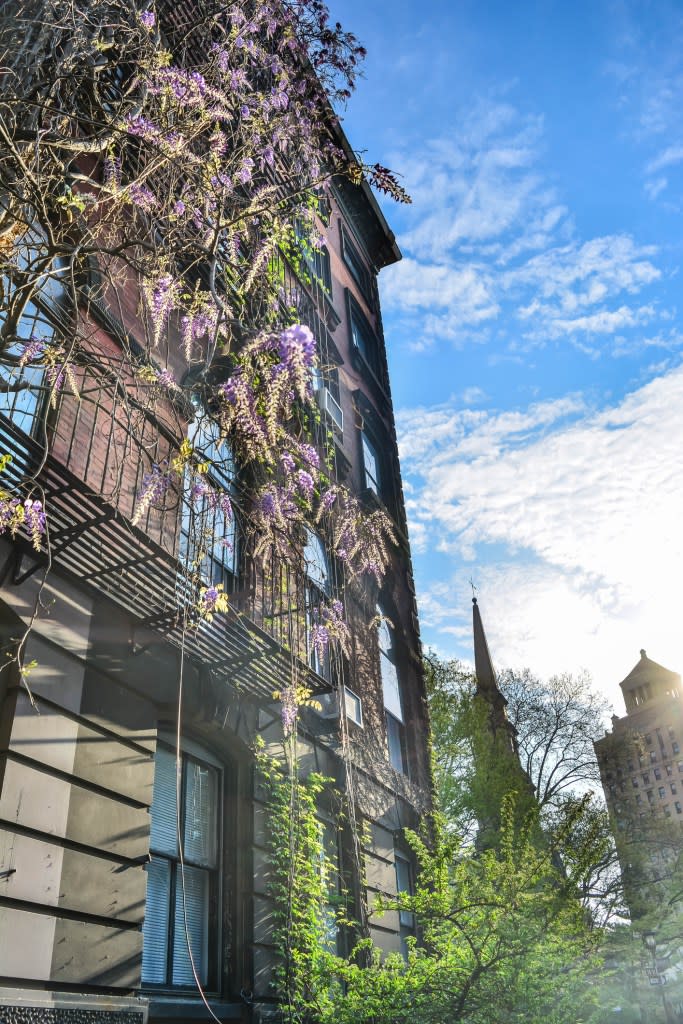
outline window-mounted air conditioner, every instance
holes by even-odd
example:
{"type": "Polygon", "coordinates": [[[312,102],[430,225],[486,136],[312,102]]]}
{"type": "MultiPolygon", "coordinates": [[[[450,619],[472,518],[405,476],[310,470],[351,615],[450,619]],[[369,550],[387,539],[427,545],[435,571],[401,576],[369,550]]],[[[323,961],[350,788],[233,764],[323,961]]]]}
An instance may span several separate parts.
{"type": "MultiPolygon", "coordinates": [[[[342,698],[346,717],[357,726],[363,726],[362,699],[348,687],[344,686],[342,698]]],[[[320,713],[321,717],[329,720],[338,718],[340,698],[338,693],[333,692],[316,698],[321,706],[320,713]]]]}
{"type": "Polygon", "coordinates": [[[343,410],[331,393],[327,387],[323,386],[316,391],[317,400],[321,410],[332,424],[334,429],[340,434],[343,434],[343,410]]]}

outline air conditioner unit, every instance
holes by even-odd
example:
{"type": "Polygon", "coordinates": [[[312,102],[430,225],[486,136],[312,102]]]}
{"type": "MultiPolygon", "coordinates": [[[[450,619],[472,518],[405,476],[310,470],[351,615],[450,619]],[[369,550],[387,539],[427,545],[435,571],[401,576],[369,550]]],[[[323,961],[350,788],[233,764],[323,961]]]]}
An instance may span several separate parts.
{"type": "Polygon", "coordinates": [[[328,419],[339,434],[343,434],[343,410],[331,393],[328,388],[323,386],[318,389],[316,393],[319,406],[328,419]]]}
{"type": "MultiPolygon", "coordinates": [[[[342,698],[346,717],[357,726],[363,726],[362,699],[345,685],[342,698]]],[[[330,720],[339,718],[340,694],[337,692],[320,695],[316,699],[320,705],[319,715],[324,719],[330,720]]]]}

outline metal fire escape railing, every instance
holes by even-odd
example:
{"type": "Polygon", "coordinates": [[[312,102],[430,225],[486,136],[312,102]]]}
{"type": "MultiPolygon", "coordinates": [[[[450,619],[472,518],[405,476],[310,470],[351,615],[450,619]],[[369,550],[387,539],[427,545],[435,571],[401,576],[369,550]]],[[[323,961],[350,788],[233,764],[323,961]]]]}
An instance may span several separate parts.
{"type": "MultiPolygon", "coordinates": [[[[250,562],[233,580],[229,611],[208,622],[191,617],[183,623],[182,600],[187,581],[177,556],[180,518],[178,502],[163,509],[152,509],[140,529],[131,524],[132,503],[142,470],[132,447],[128,449],[128,463],[135,468],[128,479],[120,468],[121,450],[111,443],[123,428],[119,408],[103,402],[90,410],[88,423],[83,423],[76,400],[64,395],[53,427],[49,450],[17,426],[9,417],[0,413],[0,450],[13,456],[2,476],[6,489],[22,488],[28,479],[34,479],[44,498],[49,530],[41,552],[34,551],[27,535],[17,534],[9,557],[0,569],[0,580],[18,585],[46,568],[49,556],[52,567],[76,583],[111,600],[131,615],[135,622],[163,635],[172,644],[215,671],[248,697],[264,704],[273,700],[273,692],[289,685],[294,667],[315,693],[329,689],[329,684],[308,667],[305,609],[305,581],[303,573],[281,566],[274,559],[250,562]],[[99,444],[83,445],[84,437],[99,438],[99,444]],[[107,490],[106,480],[117,482],[107,490]]],[[[137,436],[130,445],[144,446],[144,437],[137,436]]]]}

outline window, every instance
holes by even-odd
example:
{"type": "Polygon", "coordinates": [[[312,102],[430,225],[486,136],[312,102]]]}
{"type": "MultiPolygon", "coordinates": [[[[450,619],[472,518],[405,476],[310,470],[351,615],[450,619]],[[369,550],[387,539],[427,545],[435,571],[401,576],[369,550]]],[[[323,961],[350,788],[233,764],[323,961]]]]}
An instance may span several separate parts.
{"type": "Polygon", "coordinates": [[[665,787],[661,786],[659,787],[658,788],[658,793],[661,800],[665,797],[666,793],[665,787]]]}
{"type": "MultiPolygon", "coordinates": [[[[414,896],[414,881],[412,863],[401,851],[394,850],[395,861],[396,883],[397,893],[406,893],[414,896]]],[[[415,916],[410,910],[399,910],[400,937],[403,955],[407,959],[408,948],[406,940],[409,936],[415,936],[415,916]]]]}
{"type": "Polygon", "coordinates": [[[654,776],[656,780],[660,780],[662,776],[661,769],[658,767],[654,769],[654,776]]]}
{"type": "Polygon", "coordinates": [[[683,761],[679,761],[677,764],[678,770],[679,773],[683,773],[683,761]]]}
{"type": "Polygon", "coordinates": [[[649,752],[651,753],[649,755],[650,759],[650,763],[652,764],[656,763],[658,759],[657,754],[654,750],[649,752]]]}
{"type": "Polygon", "coordinates": [[[652,744],[652,738],[651,734],[646,734],[645,737],[645,742],[648,746],[652,744]]]}
{"type": "Polygon", "coordinates": [[[642,775],[642,780],[645,785],[649,785],[650,781],[649,773],[645,771],[642,775]]]}
{"type": "Polygon", "coordinates": [[[677,792],[677,788],[676,783],[671,783],[670,786],[671,793],[675,795],[677,792]]]}
{"type": "Polygon", "coordinates": [[[672,775],[672,767],[669,763],[666,766],[666,771],[667,777],[671,777],[672,775]]]}
{"type": "Polygon", "coordinates": [[[407,775],[407,762],[405,742],[405,733],[401,689],[395,662],[393,639],[393,630],[381,609],[378,606],[379,625],[378,634],[380,661],[380,668],[390,764],[399,772],[407,775]]]}
{"type": "Polygon", "coordinates": [[[142,981],[145,986],[184,987],[195,985],[188,945],[188,939],[200,984],[216,987],[215,957],[218,946],[218,913],[219,897],[221,773],[216,765],[187,752],[181,753],[179,793],[180,807],[177,803],[176,756],[174,751],[160,744],[156,752],[153,800],[151,809],[150,862],[147,866],[147,892],[143,933],[142,981]],[[182,838],[184,870],[181,865],[178,844],[178,821],[182,838]]]}
{"type": "Polygon", "coordinates": [[[323,940],[328,951],[337,954],[342,954],[341,944],[342,936],[338,923],[339,912],[342,896],[342,882],[340,868],[339,843],[339,830],[337,824],[319,812],[320,844],[320,872],[326,888],[326,899],[322,912],[325,935],[323,940]]]}
{"type": "Polygon", "coordinates": [[[329,296],[332,291],[332,284],[329,251],[325,245],[318,247],[313,245],[311,239],[311,228],[303,220],[296,220],[294,227],[294,232],[298,247],[299,255],[305,266],[304,278],[306,283],[309,275],[313,283],[320,284],[329,296]]]}
{"type": "Polygon", "coordinates": [[[639,782],[638,784],[638,780],[635,776],[632,780],[632,784],[634,788],[638,788],[639,782]]]}
{"type": "Polygon", "coordinates": [[[678,755],[680,752],[680,747],[678,742],[674,741],[672,744],[672,750],[674,755],[678,755]]]}
{"type": "Polygon", "coordinates": [[[627,763],[629,772],[633,772],[634,770],[634,763],[633,759],[629,758],[627,763]]]}
{"type": "Polygon", "coordinates": [[[358,250],[351,240],[348,233],[342,225],[341,231],[342,251],[343,260],[366,301],[372,303],[372,280],[370,271],[358,250]]]}
{"type": "MultiPolygon", "coordinates": [[[[53,341],[56,330],[55,321],[59,319],[61,307],[64,303],[64,287],[59,275],[65,272],[58,262],[54,267],[51,276],[46,276],[30,301],[26,304],[17,325],[16,340],[9,345],[6,351],[11,360],[2,365],[0,376],[15,386],[16,390],[0,391],[0,413],[6,415],[26,434],[32,434],[42,405],[40,390],[44,376],[44,367],[30,362],[20,368],[15,361],[23,354],[25,344],[34,338],[37,342],[49,343],[53,341]]],[[[18,261],[26,269],[33,264],[39,254],[41,243],[40,236],[33,231],[26,233],[18,261]]],[[[11,284],[5,278],[3,286],[11,288],[11,284]]],[[[4,311],[0,311],[0,327],[4,318],[4,311]]]]}
{"type": "Polygon", "coordinates": [[[654,799],[654,794],[652,790],[648,790],[646,794],[649,803],[653,803],[654,799]]]}
{"type": "Polygon", "coordinates": [[[361,431],[361,438],[363,462],[364,482],[365,487],[372,491],[379,497],[381,493],[381,481],[378,455],[377,450],[368,437],[366,431],[361,431]]]}
{"type": "Polygon", "coordinates": [[[307,537],[304,549],[305,594],[306,643],[308,664],[317,673],[325,679],[330,679],[330,659],[328,646],[315,643],[315,627],[320,624],[324,609],[328,603],[331,592],[331,583],[329,561],[321,539],[312,530],[307,530],[307,537]]]}
{"type": "Polygon", "coordinates": [[[671,817],[671,812],[668,804],[663,806],[663,810],[666,817],[671,817]]]}
{"type": "Polygon", "coordinates": [[[379,339],[368,321],[351,295],[347,292],[347,303],[352,347],[353,351],[361,356],[361,360],[355,359],[354,362],[357,369],[363,371],[364,367],[369,367],[375,379],[383,389],[385,384],[379,339]]]}
{"type": "Polygon", "coordinates": [[[210,463],[208,473],[199,475],[187,473],[184,493],[179,552],[180,558],[207,583],[222,584],[226,592],[234,591],[238,569],[238,546],[236,521],[229,499],[234,486],[236,471],[231,451],[225,443],[221,444],[219,424],[204,412],[199,412],[188,430],[188,436],[200,460],[210,463]]]}
{"type": "Polygon", "coordinates": [[[637,805],[641,805],[642,803],[642,798],[641,794],[637,794],[636,797],[636,803],[637,805]]]}
{"type": "Polygon", "coordinates": [[[681,802],[675,802],[675,805],[676,813],[680,815],[682,812],[681,802]]]}

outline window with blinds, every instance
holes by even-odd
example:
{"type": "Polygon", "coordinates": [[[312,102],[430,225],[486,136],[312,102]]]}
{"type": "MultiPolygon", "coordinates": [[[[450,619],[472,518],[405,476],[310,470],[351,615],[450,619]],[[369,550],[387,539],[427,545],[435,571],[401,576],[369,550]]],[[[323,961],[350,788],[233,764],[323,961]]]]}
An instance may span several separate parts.
{"type": "Polygon", "coordinates": [[[178,765],[174,750],[160,745],[156,753],[153,801],[151,809],[150,862],[147,867],[147,890],[143,936],[142,985],[170,987],[195,987],[195,975],[202,986],[215,987],[215,963],[218,944],[218,906],[220,850],[219,842],[221,773],[219,768],[183,751],[178,765]],[[179,834],[182,842],[182,864],[178,840],[179,834]]]}

